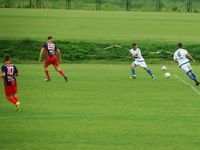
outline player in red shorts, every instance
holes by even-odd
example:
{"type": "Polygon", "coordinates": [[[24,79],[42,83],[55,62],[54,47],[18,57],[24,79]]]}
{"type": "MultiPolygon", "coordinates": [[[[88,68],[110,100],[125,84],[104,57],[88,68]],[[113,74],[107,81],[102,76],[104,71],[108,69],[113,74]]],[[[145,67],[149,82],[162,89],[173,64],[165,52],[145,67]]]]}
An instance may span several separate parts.
{"type": "Polygon", "coordinates": [[[2,73],[2,77],[4,82],[5,92],[6,95],[8,100],[13,103],[16,107],[16,111],[19,111],[20,109],[20,103],[17,96],[17,87],[16,76],[18,76],[18,71],[15,65],[10,63],[10,59],[9,55],[6,55],[5,58],[5,64],[1,66],[2,73]]]}
{"type": "Polygon", "coordinates": [[[45,72],[47,78],[43,81],[49,81],[51,80],[50,77],[49,73],[48,68],[49,65],[53,65],[56,71],[60,73],[64,78],[67,83],[67,81],[68,79],[64,72],[58,67],[59,65],[59,60],[60,62],[62,61],[61,56],[60,50],[59,49],[53,42],[53,38],[50,36],[49,35],[47,43],[44,44],[40,52],[39,59],[38,63],[42,63],[42,56],[45,51],[46,55],[46,58],[44,66],[45,72]]]}

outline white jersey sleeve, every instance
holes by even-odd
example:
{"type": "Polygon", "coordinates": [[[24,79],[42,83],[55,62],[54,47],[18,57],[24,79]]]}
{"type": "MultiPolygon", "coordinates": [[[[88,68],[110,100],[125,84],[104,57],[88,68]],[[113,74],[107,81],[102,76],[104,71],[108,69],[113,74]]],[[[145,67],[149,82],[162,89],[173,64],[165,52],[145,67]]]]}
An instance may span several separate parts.
{"type": "Polygon", "coordinates": [[[185,63],[189,62],[189,58],[188,60],[187,55],[188,54],[187,50],[183,49],[179,49],[175,52],[174,56],[174,60],[177,60],[179,64],[179,66],[180,66],[185,63]]]}
{"type": "Polygon", "coordinates": [[[144,57],[143,59],[141,52],[139,48],[135,49],[137,50],[132,49],[129,51],[131,55],[132,55],[136,62],[137,61],[144,61],[144,57]]]}

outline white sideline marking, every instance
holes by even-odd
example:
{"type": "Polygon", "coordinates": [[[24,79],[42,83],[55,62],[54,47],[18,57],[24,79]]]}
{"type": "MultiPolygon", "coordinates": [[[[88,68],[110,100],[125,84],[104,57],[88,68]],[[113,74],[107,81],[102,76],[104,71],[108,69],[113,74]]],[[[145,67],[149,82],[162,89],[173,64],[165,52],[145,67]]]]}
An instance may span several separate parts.
{"type": "Polygon", "coordinates": [[[193,86],[181,78],[177,75],[174,75],[174,77],[178,79],[184,83],[185,85],[190,86],[193,90],[195,92],[199,95],[200,95],[200,92],[193,86]]]}

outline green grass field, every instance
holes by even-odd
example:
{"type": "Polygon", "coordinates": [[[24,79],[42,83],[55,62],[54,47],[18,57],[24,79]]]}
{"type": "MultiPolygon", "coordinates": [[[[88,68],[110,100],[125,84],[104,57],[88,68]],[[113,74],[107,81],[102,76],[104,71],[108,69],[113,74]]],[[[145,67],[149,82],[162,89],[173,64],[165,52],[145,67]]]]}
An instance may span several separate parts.
{"type": "Polygon", "coordinates": [[[106,12],[84,11],[49,10],[47,9],[42,10],[34,9],[0,9],[0,39],[27,39],[45,40],[48,35],[53,35],[56,40],[86,41],[90,41],[105,42],[111,41],[130,42],[135,41],[166,42],[166,41],[175,43],[178,41],[193,43],[198,43],[200,40],[200,32],[199,28],[200,20],[200,14],[188,13],[166,13],[144,12],[106,12]]]}
{"type": "MultiPolygon", "coordinates": [[[[199,116],[200,106],[199,96],[192,88],[176,78],[173,75],[177,75],[182,79],[192,85],[193,84],[182,72],[176,65],[168,65],[169,71],[173,76],[168,80],[164,79],[163,73],[160,68],[162,64],[158,65],[148,65],[155,73],[157,79],[153,81],[149,77],[143,70],[137,68],[138,80],[132,80],[128,78],[130,73],[128,65],[110,64],[105,65],[95,64],[72,64],[68,65],[61,65],[64,71],[69,73],[70,81],[67,83],[51,68],[52,81],[48,83],[43,82],[44,75],[42,66],[38,65],[17,65],[21,75],[18,79],[19,90],[18,94],[22,103],[22,112],[14,112],[14,106],[4,98],[2,83],[0,87],[1,94],[0,99],[0,142],[1,150],[46,150],[44,149],[61,150],[139,150],[198,150],[200,146],[200,132],[199,128],[200,122],[199,116]]],[[[200,78],[199,70],[199,66],[193,66],[200,78]]],[[[199,92],[199,88],[193,87],[199,92]]]]}
{"type": "MultiPolygon", "coordinates": [[[[30,64],[23,64],[17,65],[21,75],[18,79],[19,90],[18,94],[22,104],[22,112],[15,112],[12,104],[6,100],[3,90],[3,84],[0,85],[0,150],[96,150],[199,150],[200,144],[200,131],[199,127],[200,123],[199,115],[200,107],[200,88],[195,87],[193,84],[176,65],[168,61],[163,61],[153,60],[154,65],[149,64],[158,79],[152,81],[149,76],[141,69],[137,68],[137,79],[133,80],[129,79],[130,73],[129,65],[125,62],[118,62],[111,64],[99,64],[96,62],[93,64],[62,64],[61,68],[69,74],[70,80],[67,84],[63,78],[51,68],[52,81],[47,83],[43,83],[44,73],[42,65],[30,64]],[[172,76],[169,80],[164,78],[164,74],[161,70],[161,65],[167,65],[172,76]]],[[[8,53],[12,54],[12,58],[21,62],[30,55],[32,59],[28,58],[30,62],[37,59],[41,43],[45,41],[47,36],[52,35],[62,45],[64,58],[70,58],[70,55],[78,55],[78,53],[87,55],[112,56],[108,51],[104,52],[103,49],[111,44],[116,43],[127,45],[136,42],[142,45],[146,53],[150,51],[168,50],[172,51],[173,45],[180,41],[190,46],[195,57],[199,58],[198,48],[198,44],[200,40],[200,32],[199,28],[200,20],[200,14],[188,13],[119,12],[72,11],[60,10],[36,9],[0,9],[0,50],[3,50],[0,54],[1,60],[4,53],[8,53]],[[95,44],[100,47],[95,48],[95,44]],[[66,54],[66,50],[71,53],[66,54]]],[[[200,65],[193,65],[195,71],[200,80],[200,65]]],[[[112,53],[116,54],[120,53],[119,49],[112,49],[112,53]]]]}

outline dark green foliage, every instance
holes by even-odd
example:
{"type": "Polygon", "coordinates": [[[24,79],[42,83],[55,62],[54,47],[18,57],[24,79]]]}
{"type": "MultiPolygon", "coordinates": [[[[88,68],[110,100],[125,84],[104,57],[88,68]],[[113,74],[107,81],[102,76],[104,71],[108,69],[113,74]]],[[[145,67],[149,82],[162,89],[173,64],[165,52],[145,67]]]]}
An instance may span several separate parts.
{"type": "MultiPolygon", "coordinates": [[[[132,44],[122,43],[124,44],[118,43],[99,43],[79,42],[57,41],[56,42],[56,43],[59,47],[61,51],[63,60],[66,61],[71,61],[94,60],[115,60],[126,61],[128,60],[130,45],[132,44]],[[114,45],[119,45],[117,46],[113,46],[114,45]]],[[[43,42],[33,41],[27,40],[17,41],[1,40],[0,43],[0,58],[2,61],[5,54],[10,54],[12,58],[16,58],[14,60],[19,63],[23,61],[29,61],[33,62],[38,60],[39,53],[42,46],[43,42]]],[[[172,44],[160,43],[154,43],[142,42],[144,43],[139,43],[139,46],[142,52],[143,56],[147,59],[155,59],[160,58],[170,60],[168,59],[172,59],[173,54],[172,54],[176,49],[176,45],[172,44]]],[[[197,45],[193,44],[194,45],[187,45],[186,47],[196,59],[200,60],[200,45],[196,44],[197,45]]]]}
{"type": "Polygon", "coordinates": [[[199,12],[200,1],[198,0],[0,0],[0,7],[8,8],[12,7],[13,8],[42,8],[65,9],[86,10],[113,10],[144,11],[171,11],[192,12],[199,12]]]}

